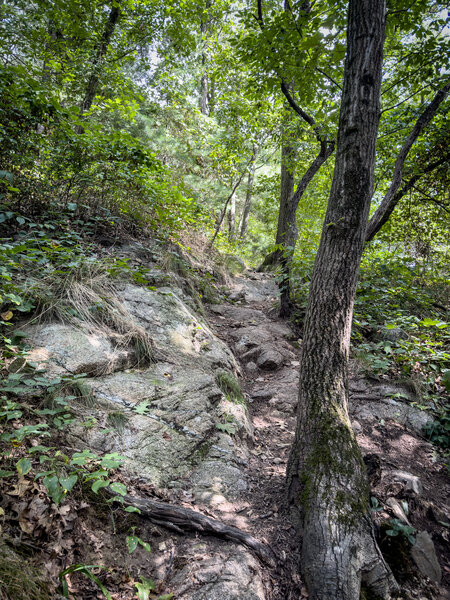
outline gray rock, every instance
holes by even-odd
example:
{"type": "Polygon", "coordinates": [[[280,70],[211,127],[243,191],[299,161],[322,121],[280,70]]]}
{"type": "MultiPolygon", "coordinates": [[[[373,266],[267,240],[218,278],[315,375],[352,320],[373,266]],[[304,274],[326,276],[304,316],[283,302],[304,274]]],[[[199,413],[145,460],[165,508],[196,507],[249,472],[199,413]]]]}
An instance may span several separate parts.
{"type": "Polygon", "coordinates": [[[216,552],[211,556],[210,551],[208,557],[201,561],[191,560],[187,557],[187,566],[175,573],[173,578],[170,582],[171,587],[177,589],[177,599],[182,600],[265,600],[266,597],[258,563],[248,550],[233,545],[230,551],[225,554],[216,552]]]}
{"type": "Polygon", "coordinates": [[[374,392],[368,392],[363,395],[359,395],[354,393],[350,395],[350,404],[349,408],[352,419],[373,423],[379,422],[382,420],[392,420],[405,426],[416,433],[421,434],[423,429],[429,420],[429,414],[414,407],[399,401],[392,398],[381,398],[374,392]]]}
{"type": "Polygon", "coordinates": [[[119,347],[112,342],[105,333],[98,331],[82,331],[71,326],[59,323],[38,324],[24,329],[33,348],[29,356],[30,360],[42,364],[47,362],[50,370],[54,372],[62,369],[74,374],[85,373],[95,375],[109,373],[131,366],[135,361],[135,355],[132,349],[119,347]]]}
{"type": "Polygon", "coordinates": [[[400,470],[396,470],[391,472],[391,476],[395,479],[405,484],[406,489],[413,491],[417,496],[421,496],[423,492],[423,488],[420,478],[408,472],[400,470]]]}
{"type": "Polygon", "coordinates": [[[435,548],[429,532],[423,531],[417,534],[415,543],[411,550],[411,554],[413,559],[422,575],[439,584],[441,581],[442,573],[436,554],[435,548]]]}
{"type": "Polygon", "coordinates": [[[361,433],[363,429],[361,424],[358,421],[354,420],[351,422],[351,426],[355,434],[361,433]]]}
{"type": "Polygon", "coordinates": [[[126,285],[122,292],[122,300],[125,307],[136,320],[149,334],[166,356],[177,362],[191,365],[193,361],[202,363],[209,362],[213,368],[226,368],[233,371],[238,369],[236,361],[225,343],[218,339],[207,325],[188,307],[174,290],[170,288],[163,288],[153,291],[133,285],[126,285]]]}
{"type": "Polygon", "coordinates": [[[257,371],[257,366],[255,362],[251,361],[246,364],[246,368],[249,372],[253,372],[257,371]]]}
{"type": "Polygon", "coordinates": [[[283,357],[281,353],[274,349],[268,348],[263,348],[259,355],[257,359],[257,366],[262,369],[272,371],[276,370],[282,366],[283,362],[283,357]]]}
{"type": "Polygon", "coordinates": [[[395,342],[402,340],[408,339],[409,337],[407,333],[403,329],[399,328],[387,329],[389,328],[383,328],[380,332],[378,336],[380,339],[388,341],[395,342]]]}

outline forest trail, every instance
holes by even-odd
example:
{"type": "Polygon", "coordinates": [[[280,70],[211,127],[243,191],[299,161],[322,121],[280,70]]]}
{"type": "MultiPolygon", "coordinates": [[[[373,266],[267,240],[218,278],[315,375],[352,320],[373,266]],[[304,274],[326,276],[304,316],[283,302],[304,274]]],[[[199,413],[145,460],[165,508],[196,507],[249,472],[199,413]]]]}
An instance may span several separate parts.
{"type": "MultiPolygon", "coordinates": [[[[309,597],[299,575],[299,538],[290,522],[285,499],[285,472],[295,428],[301,339],[286,322],[278,318],[276,306],[278,289],[271,276],[250,272],[245,276],[235,278],[230,287],[228,304],[210,305],[208,319],[217,335],[233,349],[242,369],[241,384],[246,396],[253,429],[253,440],[245,472],[248,482],[247,490],[239,506],[239,518],[243,520],[244,528],[261,541],[268,543],[277,556],[278,568],[276,572],[266,574],[266,597],[275,600],[309,597]]],[[[429,416],[415,407],[418,398],[406,384],[369,378],[357,363],[352,363],[350,377],[350,418],[367,466],[373,500],[377,509],[374,513],[375,526],[387,521],[413,526],[416,531],[416,544],[411,556],[398,557],[403,535],[382,537],[383,552],[387,555],[396,576],[411,598],[448,599],[450,565],[448,553],[449,530],[442,526],[443,515],[449,515],[449,486],[445,466],[437,461],[433,446],[423,439],[422,429],[429,416]],[[406,572],[418,574],[407,582],[406,572]],[[426,555],[426,560],[421,560],[420,554],[426,555]]]]}
{"type": "Polygon", "coordinates": [[[289,521],[285,503],[285,471],[295,427],[295,411],[297,403],[300,342],[288,324],[278,318],[274,307],[278,294],[278,289],[271,276],[251,272],[246,278],[238,277],[233,280],[230,290],[230,303],[210,306],[208,318],[217,335],[233,348],[242,370],[241,384],[247,401],[253,429],[250,457],[245,471],[248,483],[247,491],[239,510],[239,516],[245,520],[253,536],[269,545],[276,555],[279,563],[277,572],[270,573],[269,597],[277,600],[304,597],[300,591],[302,586],[298,572],[298,541],[295,529],[289,521]]]}

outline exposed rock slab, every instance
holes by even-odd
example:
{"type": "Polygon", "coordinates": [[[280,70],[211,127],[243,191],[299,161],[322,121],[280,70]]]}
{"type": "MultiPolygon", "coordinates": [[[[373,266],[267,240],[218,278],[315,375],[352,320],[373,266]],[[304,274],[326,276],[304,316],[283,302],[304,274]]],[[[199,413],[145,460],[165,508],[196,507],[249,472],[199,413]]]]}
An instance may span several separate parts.
{"type": "Polygon", "coordinates": [[[135,362],[135,355],[132,349],[120,347],[104,334],[97,332],[84,331],[61,323],[44,323],[23,328],[33,349],[29,356],[30,360],[49,367],[51,371],[56,372],[61,369],[73,374],[85,373],[95,375],[109,373],[126,368],[135,362]]]}
{"type": "Polygon", "coordinates": [[[435,548],[429,532],[423,531],[417,534],[415,543],[411,550],[411,554],[413,559],[422,575],[427,577],[436,583],[440,583],[442,575],[441,569],[437,558],[435,548]]]}

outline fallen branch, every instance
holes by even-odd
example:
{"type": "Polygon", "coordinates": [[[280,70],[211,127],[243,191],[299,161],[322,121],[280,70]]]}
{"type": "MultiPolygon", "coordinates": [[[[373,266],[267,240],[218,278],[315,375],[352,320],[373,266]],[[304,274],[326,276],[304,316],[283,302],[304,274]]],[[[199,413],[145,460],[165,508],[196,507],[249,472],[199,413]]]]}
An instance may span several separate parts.
{"type": "Polygon", "coordinates": [[[139,498],[126,495],[122,497],[114,496],[121,502],[128,506],[132,506],[140,510],[141,514],[153,522],[173,530],[178,533],[182,533],[187,530],[196,531],[202,534],[207,534],[226,539],[247,546],[263,562],[272,567],[276,565],[276,558],[270,547],[261,543],[254,537],[235,527],[227,525],[215,519],[206,516],[194,510],[163,502],[152,500],[148,498],[139,498]]]}

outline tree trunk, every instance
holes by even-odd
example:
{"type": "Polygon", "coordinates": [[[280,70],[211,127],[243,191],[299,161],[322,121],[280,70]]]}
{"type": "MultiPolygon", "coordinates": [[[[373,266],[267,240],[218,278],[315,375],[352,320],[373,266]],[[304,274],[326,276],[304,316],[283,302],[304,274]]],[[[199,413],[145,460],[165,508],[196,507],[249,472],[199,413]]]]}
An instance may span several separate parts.
{"type": "MultiPolygon", "coordinates": [[[[281,151],[281,171],[280,194],[280,200],[276,239],[276,245],[280,246],[284,243],[286,232],[286,217],[289,201],[292,197],[294,192],[295,170],[295,165],[297,157],[297,151],[291,140],[284,138],[281,151]]],[[[283,253],[282,248],[278,248],[266,256],[258,271],[269,270],[278,265],[282,259],[283,253]]]]}
{"type": "Polygon", "coordinates": [[[231,195],[229,203],[228,217],[228,221],[229,239],[234,241],[236,232],[236,197],[234,185],[233,186],[234,190],[231,195]]]}
{"type": "Polygon", "coordinates": [[[253,144],[253,152],[248,175],[246,197],[242,215],[240,230],[240,237],[243,241],[246,236],[248,225],[249,216],[251,208],[253,185],[256,166],[256,162],[258,154],[259,148],[256,144],[253,144]]]}
{"type": "Polygon", "coordinates": [[[396,584],[375,542],[368,503],[369,491],[364,463],[348,418],[348,361],[353,304],[372,192],[376,142],[380,109],[380,91],[386,8],[384,0],[350,0],[349,5],[346,58],[335,168],[328,206],[312,279],[304,330],[299,391],[299,402],[296,434],[289,461],[287,485],[289,501],[302,526],[302,568],[310,600],[360,600],[361,581],[380,597],[387,598],[396,584]]]}
{"type": "Polygon", "coordinates": [[[107,52],[110,41],[117,23],[120,17],[120,8],[118,4],[114,3],[110,11],[101,40],[98,46],[97,51],[92,63],[92,68],[86,89],[84,98],[81,105],[81,112],[83,113],[89,110],[95,97],[98,88],[103,60],[107,52]]]}
{"type": "Polygon", "coordinates": [[[201,67],[200,90],[199,104],[200,112],[205,115],[209,115],[209,79],[207,63],[207,56],[206,49],[210,26],[209,11],[212,3],[208,0],[205,7],[205,11],[200,20],[200,30],[203,47],[202,46],[201,61],[202,67],[201,67]]]}
{"type": "Polygon", "coordinates": [[[298,233],[296,215],[299,202],[311,181],[322,165],[334,151],[334,142],[329,142],[322,141],[320,152],[301,179],[295,192],[286,203],[284,219],[284,231],[281,244],[281,258],[280,262],[282,269],[282,277],[280,285],[280,318],[287,318],[291,314],[290,291],[290,276],[292,259],[294,254],[298,233]]]}

